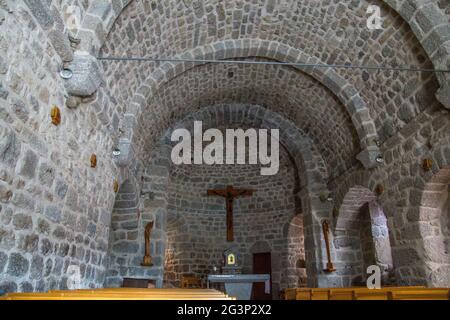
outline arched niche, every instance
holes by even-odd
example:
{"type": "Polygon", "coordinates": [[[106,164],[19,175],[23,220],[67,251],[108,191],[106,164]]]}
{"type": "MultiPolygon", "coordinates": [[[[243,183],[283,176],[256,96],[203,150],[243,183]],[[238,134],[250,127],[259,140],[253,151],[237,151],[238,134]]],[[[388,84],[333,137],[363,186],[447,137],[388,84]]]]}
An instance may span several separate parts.
{"type": "Polygon", "coordinates": [[[392,284],[395,280],[393,278],[393,261],[392,257],[389,230],[387,224],[387,218],[374,193],[365,187],[357,185],[350,188],[344,198],[335,221],[334,236],[333,242],[336,256],[336,274],[342,277],[342,282],[344,286],[355,286],[360,285],[364,286],[367,278],[367,268],[372,265],[376,265],[380,267],[382,274],[382,285],[392,284]]]}
{"type": "Polygon", "coordinates": [[[109,238],[108,263],[108,273],[105,282],[105,287],[118,287],[122,286],[123,277],[126,276],[126,270],[120,270],[129,265],[139,265],[139,246],[137,242],[139,231],[139,212],[138,208],[139,202],[138,189],[134,178],[128,178],[121,184],[117,193],[111,217],[111,224],[109,238]]]}
{"type": "Polygon", "coordinates": [[[164,209],[155,204],[155,196],[150,190],[144,178],[142,181],[137,181],[134,177],[130,177],[122,183],[117,193],[111,219],[111,224],[109,240],[108,261],[108,268],[104,286],[107,287],[121,287],[123,283],[124,278],[139,279],[147,279],[158,287],[162,287],[163,265],[163,257],[165,241],[164,237],[165,221],[165,214],[164,209]],[[149,266],[142,264],[145,253],[145,240],[144,235],[147,224],[153,221],[153,226],[151,230],[150,245],[150,253],[153,265],[149,266]]]}
{"type": "Polygon", "coordinates": [[[420,220],[418,222],[420,232],[420,236],[423,242],[423,258],[426,266],[427,278],[427,285],[434,287],[446,287],[450,286],[450,192],[449,188],[450,184],[450,166],[445,166],[432,176],[432,177],[426,184],[422,192],[419,213],[420,220]]]}

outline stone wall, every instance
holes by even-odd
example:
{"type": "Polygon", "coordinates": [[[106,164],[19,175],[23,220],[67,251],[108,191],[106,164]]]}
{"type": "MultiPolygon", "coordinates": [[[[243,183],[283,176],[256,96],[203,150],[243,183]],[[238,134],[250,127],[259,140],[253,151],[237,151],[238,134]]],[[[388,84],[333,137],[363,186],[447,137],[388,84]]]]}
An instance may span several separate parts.
{"type": "MultiPolygon", "coordinates": [[[[449,278],[446,265],[450,260],[447,255],[442,235],[442,228],[439,220],[445,213],[440,209],[436,210],[436,206],[440,206],[444,202],[438,201],[436,197],[428,197],[428,189],[436,187],[436,181],[443,181],[438,189],[445,190],[445,186],[450,180],[446,174],[450,159],[450,143],[448,134],[450,126],[448,111],[442,108],[434,107],[422,114],[381,147],[385,161],[381,167],[371,171],[353,170],[330,183],[330,188],[335,196],[334,206],[339,211],[350,188],[357,186],[363,186],[374,192],[377,186],[381,186],[383,192],[377,196],[377,202],[383,208],[387,221],[396,281],[400,285],[417,285],[442,286],[449,278]],[[425,169],[422,162],[428,158],[432,164],[430,168],[425,169]],[[442,266],[441,273],[436,271],[442,266]]],[[[339,220],[339,216],[334,219],[339,220]]]]}
{"type": "Polygon", "coordinates": [[[287,277],[286,287],[306,287],[307,285],[306,263],[305,258],[304,236],[303,219],[303,215],[299,214],[294,217],[289,224],[285,226],[285,230],[288,240],[288,250],[287,259],[282,261],[282,275],[287,277]]]}
{"type": "MultiPolygon", "coordinates": [[[[35,14],[59,27],[58,10],[30,11],[28,5],[38,1],[2,1],[0,7],[0,290],[11,291],[41,291],[67,287],[67,270],[70,265],[79,265],[83,287],[97,287],[103,284],[105,274],[110,218],[114,197],[113,182],[118,173],[111,157],[114,134],[106,128],[113,124],[107,116],[102,123],[96,116],[95,109],[88,109],[89,98],[79,109],[65,108],[66,98],[64,84],[58,73],[62,64],[61,54],[50,35],[51,29],[43,30],[43,20],[35,20],[35,14]],[[62,122],[58,127],[51,123],[50,112],[53,106],[58,106],[62,113],[62,122]],[[90,156],[95,153],[99,160],[96,168],[90,167],[90,156]]],[[[101,97],[99,106],[104,102],[101,97]]]]}
{"type": "Polygon", "coordinates": [[[209,273],[213,273],[214,266],[220,269],[223,251],[231,247],[236,248],[238,255],[238,264],[242,266],[244,273],[252,273],[253,253],[264,252],[271,252],[273,295],[277,298],[280,289],[296,286],[303,281],[298,278],[306,274],[297,271],[296,266],[298,260],[304,259],[302,220],[297,215],[300,209],[296,204],[294,195],[296,170],[283,148],[281,152],[280,171],[276,176],[260,176],[260,165],[213,165],[187,165],[177,166],[172,169],[168,191],[168,207],[167,244],[165,268],[165,278],[167,285],[179,285],[182,275],[192,274],[202,277],[209,273]],[[237,198],[234,203],[234,231],[235,241],[231,243],[226,241],[226,217],[225,202],[224,198],[205,195],[208,189],[223,188],[230,184],[237,188],[255,188],[255,194],[250,197],[237,198]]]}

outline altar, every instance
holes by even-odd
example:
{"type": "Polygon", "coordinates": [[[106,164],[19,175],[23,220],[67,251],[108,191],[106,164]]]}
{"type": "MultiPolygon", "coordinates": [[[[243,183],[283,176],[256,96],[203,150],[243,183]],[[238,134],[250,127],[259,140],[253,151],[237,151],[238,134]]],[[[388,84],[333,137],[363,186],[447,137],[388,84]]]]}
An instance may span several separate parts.
{"type": "Polygon", "coordinates": [[[268,295],[270,292],[270,274],[219,274],[215,275],[210,273],[207,278],[207,285],[209,289],[210,283],[224,283],[226,292],[229,296],[234,297],[238,300],[250,300],[252,292],[253,283],[265,282],[265,291],[268,295]]]}

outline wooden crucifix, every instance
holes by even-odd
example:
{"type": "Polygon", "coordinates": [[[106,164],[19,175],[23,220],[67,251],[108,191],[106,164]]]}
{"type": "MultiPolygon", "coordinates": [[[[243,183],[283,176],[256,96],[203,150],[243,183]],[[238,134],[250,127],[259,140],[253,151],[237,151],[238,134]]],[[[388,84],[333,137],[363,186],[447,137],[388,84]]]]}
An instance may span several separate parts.
{"type": "Polygon", "coordinates": [[[227,241],[230,242],[234,241],[233,226],[233,202],[235,198],[245,196],[252,196],[255,190],[247,189],[236,189],[232,186],[227,186],[227,189],[213,189],[207,191],[208,196],[220,196],[225,198],[226,200],[227,218],[226,216],[227,226],[227,241]]]}

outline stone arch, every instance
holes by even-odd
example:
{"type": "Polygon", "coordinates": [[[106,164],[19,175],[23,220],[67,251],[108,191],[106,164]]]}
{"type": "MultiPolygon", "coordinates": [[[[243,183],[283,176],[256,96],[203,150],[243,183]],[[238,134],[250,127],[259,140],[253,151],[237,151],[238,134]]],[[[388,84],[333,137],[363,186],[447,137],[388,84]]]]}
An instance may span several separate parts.
{"type": "Polygon", "coordinates": [[[377,196],[367,188],[360,185],[354,185],[347,192],[339,208],[339,211],[334,224],[334,237],[333,242],[336,253],[336,264],[337,274],[341,276],[344,286],[364,285],[367,267],[371,265],[377,265],[381,268],[384,285],[392,283],[393,263],[390,240],[390,236],[386,217],[381,206],[377,200],[377,196]]]}
{"type": "MultiPolygon", "coordinates": [[[[330,276],[322,271],[326,262],[325,245],[322,234],[321,225],[322,218],[330,218],[331,209],[329,204],[321,202],[318,195],[323,192],[329,193],[325,181],[327,174],[323,160],[309,140],[309,138],[305,135],[289,121],[277,114],[260,106],[252,105],[246,110],[242,110],[242,105],[224,106],[206,107],[190,114],[176,124],[173,128],[191,125],[194,120],[203,120],[213,125],[219,118],[212,110],[220,110],[219,113],[226,114],[228,119],[240,119],[238,114],[251,118],[253,125],[263,128],[280,128],[280,141],[290,153],[296,164],[299,172],[300,190],[296,196],[300,201],[304,215],[305,244],[306,266],[309,286],[326,286],[331,284],[330,276]]],[[[171,128],[162,139],[165,146],[170,145],[171,128]]]]}
{"type": "Polygon", "coordinates": [[[423,154],[419,161],[411,163],[408,167],[414,183],[407,191],[408,197],[395,208],[398,212],[394,215],[394,225],[396,229],[393,250],[393,255],[397,282],[402,285],[420,285],[435,286],[449,276],[445,274],[446,265],[445,260],[449,256],[445,252],[445,237],[442,237],[443,231],[441,218],[445,212],[439,209],[439,204],[444,204],[444,200],[439,201],[441,195],[445,197],[445,183],[439,183],[439,179],[445,180],[445,173],[450,165],[449,146],[446,138],[443,143],[423,154]],[[424,159],[431,160],[432,166],[425,170],[422,163],[424,159]],[[436,272],[440,267],[444,267],[440,271],[436,272]],[[436,241],[432,243],[434,236],[436,241]]]}
{"type": "Polygon", "coordinates": [[[373,192],[366,188],[362,186],[357,185],[350,188],[347,192],[339,209],[338,215],[335,221],[335,230],[344,229],[352,226],[352,222],[358,219],[359,211],[364,204],[372,202],[376,200],[376,196],[373,192]]]}
{"type": "MultiPolygon", "coordinates": [[[[343,202],[345,197],[348,193],[351,188],[356,185],[361,186],[369,190],[374,190],[375,186],[375,182],[373,181],[372,176],[370,172],[366,170],[356,170],[347,175],[344,179],[337,181],[333,181],[332,184],[331,189],[335,190],[334,200],[334,204],[336,209],[340,208],[343,202]]],[[[335,216],[333,222],[335,224],[337,216],[335,216]]]]}
{"type": "Polygon", "coordinates": [[[123,0],[121,1],[93,1],[87,9],[83,18],[80,28],[77,33],[76,37],[80,39],[80,49],[89,52],[95,56],[97,55],[112,27],[119,16],[133,0],[123,0]]]}
{"type": "Polygon", "coordinates": [[[425,185],[422,191],[419,210],[419,218],[418,222],[419,226],[420,237],[423,243],[423,257],[426,268],[427,276],[427,285],[435,287],[447,287],[450,283],[450,206],[450,194],[449,190],[450,182],[450,166],[445,166],[436,173],[429,180],[425,185]]]}
{"type": "MultiPolygon", "coordinates": [[[[426,50],[436,68],[445,61],[438,61],[445,56],[445,51],[441,51],[438,56],[436,53],[437,49],[444,50],[443,45],[448,39],[448,22],[443,13],[439,8],[436,3],[430,2],[423,3],[419,0],[415,0],[404,2],[397,0],[381,0],[379,1],[385,3],[401,16],[410,26],[417,38],[426,50]],[[433,38],[439,40],[429,44],[433,38]]],[[[133,0],[125,0],[112,2],[106,1],[99,1],[90,5],[86,12],[84,20],[80,29],[79,36],[84,42],[91,45],[84,45],[83,48],[93,53],[97,54],[117,18],[133,0]]]]}
{"type": "MultiPolygon", "coordinates": [[[[255,105],[225,104],[205,107],[195,112],[189,113],[169,129],[159,143],[168,146],[175,145],[169,140],[174,128],[185,128],[192,131],[194,121],[202,121],[204,130],[229,125],[238,124],[240,127],[269,128],[280,128],[281,132],[281,138],[284,149],[296,154],[296,159],[289,153],[289,158],[293,163],[293,167],[298,171],[296,163],[303,166],[300,162],[300,157],[302,153],[308,154],[311,159],[316,159],[316,163],[311,162],[308,167],[316,166],[324,162],[314,149],[300,149],[301,146],[313,148],[310,142],[305,135],[300,132],[293,124],[274,113],[260,106],[255,105]]],[[[258,252],[271,252],[274,270],[274,298],[277,297],[278,289],[280,288],[281,268],[281,258],[276,250],[271,250],[270,245],[263,241],[267,246],[260,245],[254,246],[252,250],[264,250],[258,252]]],[[[244,254],[244,267],[246,271],[252,272],[252,254],[244,254]]],[[[306,182],[311,181],[318,178],[312,176],[308,179],[304,178],[306,182]]],[[[294,196],[299,187],[297,185],[294,189],[294,196]]],[[[179,281],[179,279],[175,279],[175,286],[179,281]]],[[[324,165],[319,169],[323,172],[324,165]]],[[[297,181],[302,180],[296,178],[297,181]]]]}
{"type": "MultiPolygon", "coordinates": [[[[448,18],[444,15],[443,10],[440,10],[436,2],[415,0],[408,1],[392,0],[394,1],[383,0],[394,10],[410,25],[411,29],[431,60],[435,69],[440,69],[449,70],[449,64],[448,58],[450,54],[450,49],[448,45],[450,30],[448,18]]],[[[437,77],[441,87],[436,95],[438,99],[446,108],[450,108],[450,73],[438,73],[437,77]]]]}
{"type": "MultiPolygon", "coordinates": [[[[400,15],[409,26],[420,43],[427,53],[435,68],[448,69],[448,63],[447,58],[450,54],[450,49],[444,45],[449,39],[449,29],[448,20],[435,2],[423,2],[419,0],[414,0],[406,2],[398,0],[380,0],[391,8],[400,15]]],[[[125,1],[104,2],[96,1],[88,8],[80,30],[78,36],[82,41],[82,49],[97,55],[112,27],[118,17],[133,0],[123,0],[125,1]]],[[[440,90],[437,94],[438,99],[448,108],[450,107],[448,100],[449,90],[449,75],[444,73],[437,75],[441,86],[440,90]]]]}
{"type": "MultiPolygon", "coordinates": [[[[331,69],[295,66],[294,68],[311,76],[328,88],[341,102],[345,106],[359,137],[361,147],[364,151],[357,157],[368,167],[375,166],[374,160],[380,153],[375,143],[378,139],[374,122],[371,118],[368,108],[356,89],[347,81],[331,69]]],[[[306,64],[321,64],[318,59],[310,56],[299,50],[277,42],[255,39],[241,39],[239,40],[225,40],[193,49],[175,58],[188,59],[218,59],[223,60],[235,58],[262,57],[282,62],[306,64]]],[[[166,62],[151,74],[138,90],[132,100],[131,114],[138,120],[140,112],[145,110],[147,100],[163,85],[184,72],[204,63],[182,62],[166,62]]]]}

